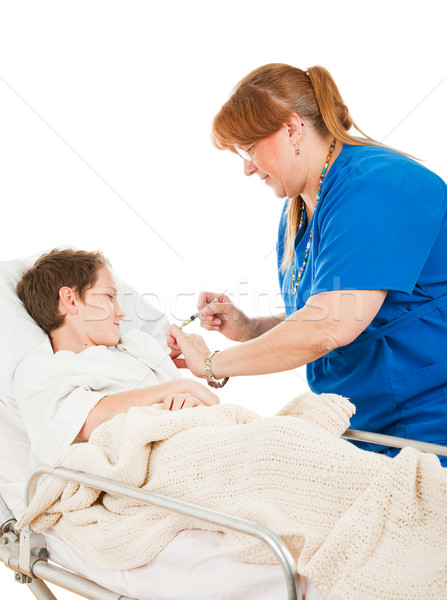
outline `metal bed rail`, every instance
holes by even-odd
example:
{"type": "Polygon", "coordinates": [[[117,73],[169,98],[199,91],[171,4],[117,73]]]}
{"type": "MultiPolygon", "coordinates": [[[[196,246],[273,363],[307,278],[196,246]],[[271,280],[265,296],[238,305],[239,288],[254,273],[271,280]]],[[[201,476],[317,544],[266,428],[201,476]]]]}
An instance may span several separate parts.
{"type": "Polygon", "coordinates": [[[358,441],[397,448],[403,448],[406,446],[410,446],[420,451],[431,453],[441,456],[447,457],[447,446],[404,438],[392,436],[365,431],[347,429],[342,437],[349,440],[358,441]]]}
{"type": "Polygon", "coordinates": [[[26,532],[23,541],[15,530],[16,519],[0,495],[0,560],[15,573],[16,582],[25,584],[38,600],[57,600],[44,581],[52,583],[71,592],[92,600],[134,600],[111,591],[79,575],[58,566],[48,563],[48,553],[45,546],[44,537],[34,533],[26,532]]]}
{"type": "MultiPolygon", "coordinates": [[[[113,592],[81,576],[62,568],[47,562],[46,559],[37,559],[29,569],[23,570],[20,566],[20,561],[18,556],[11,548],[11,544],[19,543],[11,540],[5,544],[0,545],[0,559],[8,567],[16,572],[15,577],[16,581],[20,583],[26,584],[35,597],[39,600],[57,600],[52,592],[45,583],[45,581],[91,600],[136,600],[113,592]]],[[[41,552],[42,548],[37,550],[41,552]]]]}
{"type": "MultiPolygon", "coordinates": [[[[267,544],[276,556],[284,573],[287,588],[288,600],[298,600],[302,597],[299,578],[295,579],[296,571],[296,563],[289,549],[280,537],[267,528],[244,519],[163,496],[137,488],[133,488],[104,478],[62,468],[54,468],[47,466],[39,466],[32,471],[28,481],[26,495],[26,506],[28,506],[37,487],[37,480],[44,474],[59,477],[65,480],[80,483],[110,493],[129,497],[147,504],[152,504],[179,513],[183,514],[257,537],[267,544]]],[[[18,566],[21,573],[38,575],[36,568],[42,575],[45,570],[45,578],[49,581],[47,569],[37,565],[40,561],[29,564],[29,559],[32,555],[32,533],[29,525],[21,533],[20,542],[23,561],[19,561],[18,566]]],[[[76,581],[72,580],[73,586],[68,588],[86,597],[95,600],[114,600],[120,598],[116,596],[94,595],[91,589],[92,595],[85,595],[82,586],[75,590],[76,581]]],[[[44,567],[54,567],[46,563],[44,567]]]]}

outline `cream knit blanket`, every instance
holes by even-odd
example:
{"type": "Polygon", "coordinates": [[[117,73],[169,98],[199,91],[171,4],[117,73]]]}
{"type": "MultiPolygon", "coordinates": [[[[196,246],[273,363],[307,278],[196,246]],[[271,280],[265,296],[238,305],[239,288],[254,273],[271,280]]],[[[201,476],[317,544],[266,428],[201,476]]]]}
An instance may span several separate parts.
{"type": "MultiPolygon", "coordinates": [[[[96,428],[89,443],[70,446],[56,464],[83,471],[258,522],[282,536],[296,559],[298,572],[308,577],[329,600],[445,598],[447,587],[447,475],[436,457],[406,448],[394,459],[361,450],[341,438],[355,407],[340,396],[304,394],[287,405],[276,417],[262,418],[242,407],[231,405],[200,407],[175,412],[163,411],[158,406],[131,409],[96,428]]],[[[195,527],[218,530],[222,528],[131,500],[107,494],[52,477],[42,484],[30,507],[18,524],[21,528],[31,521],[34,529],[40,533],[53,524],[59,536],[88,562],[103,569],[128,569],[147,563],[182,530],[195,527]]],[[[222,544],[223,550],[240,560],[259,563],[276,562],[266,544],[250,536],[225,529],[222,544]]]]}

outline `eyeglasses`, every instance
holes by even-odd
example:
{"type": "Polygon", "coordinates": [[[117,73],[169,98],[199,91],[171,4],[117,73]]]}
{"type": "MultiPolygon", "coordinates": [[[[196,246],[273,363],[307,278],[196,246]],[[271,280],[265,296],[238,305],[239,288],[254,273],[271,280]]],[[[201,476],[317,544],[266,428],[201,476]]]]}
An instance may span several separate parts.
{"type": "Polygon", "coordinates": [[[254,146],[255,146],[255,142],[246,149],[241,148],[236,146],[235,148],[238,153],[244,160],[248,161],[252,161],[252,157],[251,153],[254,146]]]}

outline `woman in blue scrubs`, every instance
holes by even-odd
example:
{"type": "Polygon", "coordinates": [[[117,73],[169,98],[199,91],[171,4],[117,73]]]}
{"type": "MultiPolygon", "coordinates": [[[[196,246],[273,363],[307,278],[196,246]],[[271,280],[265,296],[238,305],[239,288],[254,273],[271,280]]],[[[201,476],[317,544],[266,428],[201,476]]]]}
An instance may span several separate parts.
{"type": "MultiPolygon", "coordinates": [[[[188,335],[174,325],[168,332],[168,342],[179,365],[186,365],[198,376],[205,377],[212,386],[220,386],[219,379],[237,375],[250,375],[288,370],[306,364],[309,387],[316,393],[336,393],[350,398],[358,410],[350,422],[353,428],[447,445],[447,189],[444,181],[416,161],[365,136],[353,122],[330,74],[321,67],[312,67],[306,72],[287,65],[273,64],[258,68],[243,79],[215,118],[213,130],[215,145],[243,155],[245,175],[257,175],[279,196],[286,199],[279,226],[277,247],[279,280],[286,314],[250,320],[224,296],[207,292],[201,293],[198,308],[206,307],[201,316],[203,328],[222,332],[228,338],[242,343],[212,354],[200,336],[188,335]],[[352,137],[348,132],[354,126],[363,137],[352,137]]],[[[393,455],[398,450],[387,449],[386,454],[393,455]]]]}

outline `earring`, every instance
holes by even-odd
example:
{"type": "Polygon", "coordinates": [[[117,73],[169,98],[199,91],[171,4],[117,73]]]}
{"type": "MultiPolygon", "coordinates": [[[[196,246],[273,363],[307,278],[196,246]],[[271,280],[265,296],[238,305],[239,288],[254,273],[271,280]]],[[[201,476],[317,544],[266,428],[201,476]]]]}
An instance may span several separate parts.
{"type": "MultiPolygon", "coordinates": [[[[296,155],[299,155],[300,153],[299,142],[297,142],[296,145],[296,155]]],[[[299,132],[298,135],[299,137],[301,134],[301,132],[299,132]]]]}

